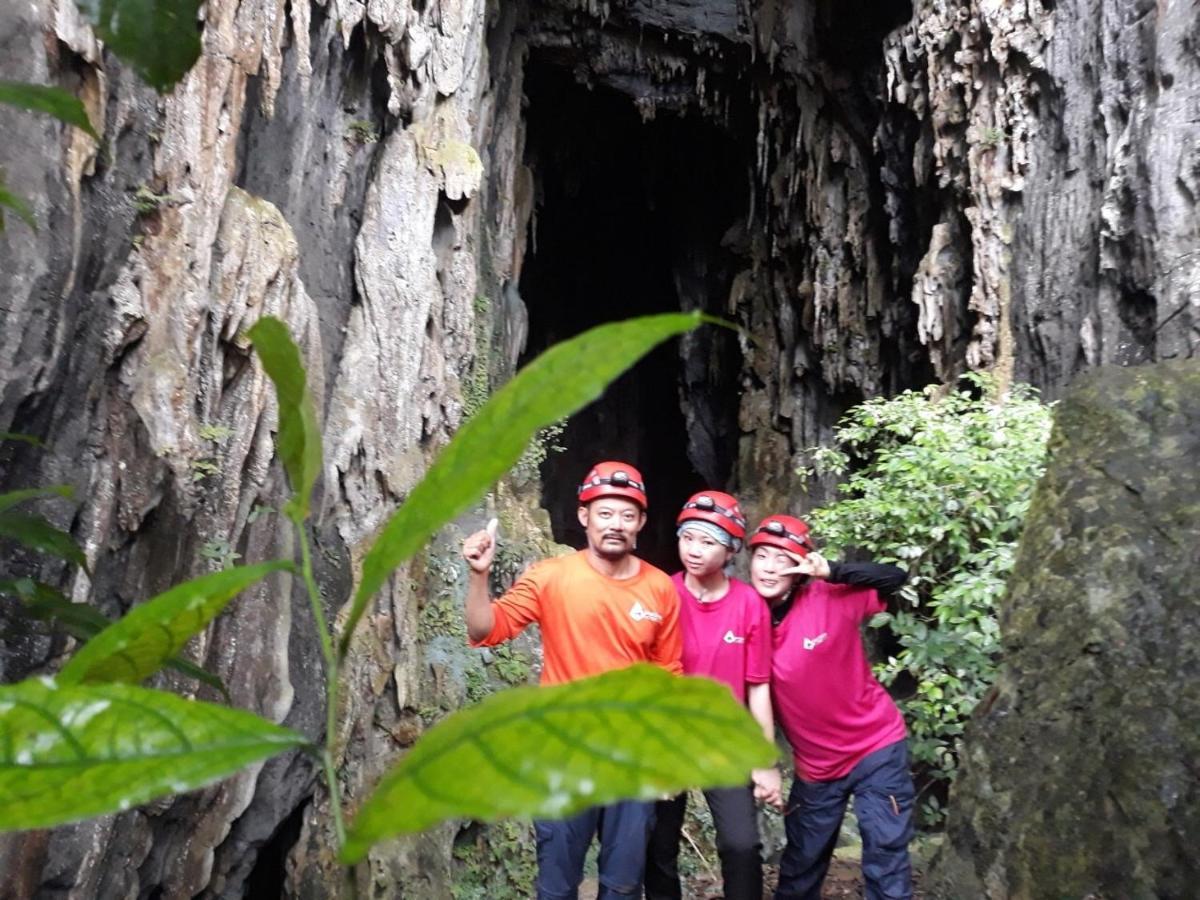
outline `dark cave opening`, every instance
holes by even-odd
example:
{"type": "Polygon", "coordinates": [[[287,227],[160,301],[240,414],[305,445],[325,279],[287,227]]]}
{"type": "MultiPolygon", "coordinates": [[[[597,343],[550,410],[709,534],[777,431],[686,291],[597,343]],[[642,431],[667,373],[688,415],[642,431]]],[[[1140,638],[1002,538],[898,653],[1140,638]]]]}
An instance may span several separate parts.
{"type": "MultiPolygon", "coordinates": [[[[529,335],[524,362],[556,342],[603,322],[658,312],[696,309],[723,312],[739,262],[734,244],[749,206],[749,158],[720,126],[697,115],[661,115],[645,122],[630,98],[607,88],[580,86],[567,68],[555,67],[535,52],[526,68],[527,126],[526,162],[536,175],[536,210],[519,291],[529,310],[529,335]]],[[[736,462],[740,350],[735,333],[705,326],[687,339],[686,354],[675,340],[661,346],[610,387],[602,398],[572,417],[556,443],[565,449],[549,455],[542,467],[543,499],[557,540],[581,548],[585,539],[576,519],[576,486],[593,462],[614,457],[639,466],[647,482],[651,515],[639,542],[639,555],[672,572],[676,567],[674,516],[689,494],[704,487],[727,487],[736,462]]]]}

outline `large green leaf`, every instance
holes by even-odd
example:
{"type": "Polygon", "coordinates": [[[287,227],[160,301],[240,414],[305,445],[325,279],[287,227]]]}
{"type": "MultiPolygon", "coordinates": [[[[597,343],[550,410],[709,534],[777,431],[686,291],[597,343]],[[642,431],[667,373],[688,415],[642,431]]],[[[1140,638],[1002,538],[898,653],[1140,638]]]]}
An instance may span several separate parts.
{"type": "Polygon", "coordinates": [[[0,512],[0,536],[11,538],[30,548],[47,552],[86,568],[87,562],[82,550],[74,543],[69,534],[54,527],[40,517],[12,511],[0,512]]]}
{"type": "Polygon", "coordinates": [[[96,635],[66,664],[58,679],[63,683],[122,681],[136,683],[151,675],[177,654],[187,641],[206,626],[240,592],[270,573],[294,568],[290,562],[276,561],[225,570],[197,578],[176,586],[140,605],[96,635]]]}
{"type": "Polygon", "coordinates": [[[127,685],[61,685],[50,679],[33,679],[0,688],[0,830],[43,828],[126,809],[158,797],[188,791],[216,781],[248,764],[307,743],[303,736],[242,710],[180,698],[169,693],[127,685]]]}
{"type": "MultiPolygon", "coordinates": [[[[29,614],[38,620],[54,624],[78,640],[86,641],[112,624],[111,620],[95,608],[87,604],[73,602],[55,589],[43,583],[24,578],[0,580],[0,594],[8,594],[19,597],[23,602],[29,614]]],[[[165,666],[215,689],[229,702],[231,698],[225,684],[218,676],[184,658],[176,656],[166,661],[165,666]]]]}
{"type": "Polygon", "coordinates": [[[76,5],[96,26],[98,32],[109,48],[121,59],[131,65],[144,80],[161,92],[168,90],[188,72],[197,59],[201,50],[198,16],[198,0],[76,0],[76,5]]]}
{"type": "Polygon", "coordinates": [[[295,493],[283,510],[294,522],[302,522],[309,514],[312,490],[323,466],[320,431],[312,398],[307,387],[307,378],[301,355],[283,323],[276,318],[267,316],[259,320],[247,333],[276,389],[279,411],[278,450],[295,493]]]}
{"type": "Polygon", "coordinates": [[[479,412],[464,424],[387,524],[364,558],[361,578],[341,639],[340,651],[344,656],[355,628],[369,601],[399,564],[412,556],[436,530],[471,505],[516,462],[537,430],[564,418],[598,397],[609,383],[662,341],[687,331],[706,321],[715,321],[699,313],[676,313],[650,316],[602,325],[554,346],[534,360],[492,396],[479,412]]]}
{"type": "Polygon", "coordinates": [[[99,136],[94,129],[80,100],[75,96],[59,88],[13,81],[0,80],[0,102],[26,109],[49,114],[64,122],[80,128],[99,142],[99,136]]]}
{"type": "Polygon", "coordinates": [[[673,676],[658,667],[643,664],[561,686],[518,688],[493,695],[477,706],[457,712],[432,728],[384,778],[365,802],[351,826],[341,857],[349,864],[361,859],[371,845],[390,836],[418,831],[449,818],[471,818],[485,821],[510,816],[563,817],[591,806],[628,798],[651,799],[689,788],[748,783],[751,769],[773,765],[777,751],[726,687],[708,679],[673,676]]]}
{"type": "Polygon", "coordinates": [[[0,511],[6,510],[13,506],[28,500],[55,496],[69,498],[73,496],[73,489],[67,485],[56,485],[43,488],[24,489],[0,494],[0,511]]]}

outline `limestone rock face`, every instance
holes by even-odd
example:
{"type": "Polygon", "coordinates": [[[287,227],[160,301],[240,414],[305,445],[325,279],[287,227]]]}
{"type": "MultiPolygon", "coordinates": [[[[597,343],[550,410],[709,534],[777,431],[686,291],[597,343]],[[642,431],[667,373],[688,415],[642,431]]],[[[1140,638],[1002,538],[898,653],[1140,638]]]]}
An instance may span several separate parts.
{"type": "MultiPolygon", "coordinates": [[[[114,617],[171,585],[230,563],[294,557],[293,538],[278,513],[287,489],[275,452],[275,395],[242,333],[265,313],[284,318],[302,349],[323,425],[326,463],[313,521],[317,575],[331,622],[351,591],[352,564],[462,419],[464,380],[488,381],[491,320],[475,298],[496,295],[513,268],[512,254],[483,260],[483,222],[509,235],[522,230],[501,190],[485,213],[481,154],[488,156],[489,183],[511,180],[519,161],[519,132],[494,123],[515,121],[521,92],[490,76],[484,0],[370,3],[215,0],[204,5],[203,58],[169,94],[158,97],[104,50],[70,1],[48,0],[0,8],[0,78],[61,85],[81,96],[104,139],[102,147],[48,117],[0,106],[6,185],[29,200],[40,227],[35,231],[11,218],[0,245],[0,430],[35,434],[46,448],[6,442],[0,447],[0,488],[69,483],[80,501],[43,510],[83,546],[93,576],[42,560],[5,559],[114,617]]],[[[260,896],[279,889],[325,897],[339,890],[325,793],[305,756],[289,753],[207,789],[54,831],[0,836],[0,895],[17,897],[260,896]]],[[[464,702],[463,665],[438,683],[416,637],[419,609],[428,593],[403,571],[369,612],[346,676],[339,722],[339,766],[348,796],[359,796],[435,717],[464,702]]],[[[321,659],[306,598],[288,577],[278,577],[244,594],[187,652],[229,685],[232,703],[322,740],[325,699],[321,659]]],[[[362,870],[364,890],[385,879],[395,890],[448,890],[454,825],[383,849],[362,870]]],[[[0,613],[0,678],[10,681],[55,669],[71,646],[64,637],[14,627],[7,597],[0,613]]],[[[158,685],[215,700],[209,689],[161,675],[158,685]]],[[[491,30],[495,51],[506,60],[511,22],[491,30]]]]}
{"type": "Polygon", "coordinates": [[[1193,897],[1200,867],[1194,848],[1200,825],[1200,490],[1200,363],[1191,361],[1125,369],[1106,368],[1083,377],[1058,407],[1048,470],[1036,493],[1003,609],[1004,661],[993,699],[966,733],[963,771],[952,792],[947,844],[930,878],[938,896],[948,898],[1193,897]]]}
{"type": "MultiPolygon", "coordinates": [[[[0,444],[0,490],[68,482],[81,501],[43,509],[84,547],[95,577],[36,561],[28,571],[111,616],[238,553],[245,562],[294,552],[275,515],[286,488],[275,454],[273,397],[239,333],[265,313],[286,316],[302,344],[322,409],[327,461],[313,522],[317,574],[332,621],[351,593],[356,560],[464,417],[546,332],[547,308],[581,306],[572,289],[523,300],[532,260],[561,246],[565,270],[593,265],[620,273],[629,256],[619,239],[601,256],[588,243],[598,228],[629,231],[627,222],[579,221],[585,240],[558,245],[536,227],[550,196],[574,198],[582,172],[563,167],[555,128],[536,135],[527,101],[540,70],[632,110],[639,127],[683,122],[665,160],[635,160],[612,178],[645,185],[643,212],[687,198],[643,244],[664,260],[656,300],[736,320],[745,334],[696,333],[682,342],[676,369],[660,373],[685,434],[670,468],[736,489],[751,510],[813,505],[794,468],[851,404],[983,367],[1029,380],[1053,396],[1085,367],[1196,355],[1200,275],[1195,199],[1200,193],[1200,37],[1193,3],[1114,0],[912,0],[292,0],[207,0],[201,61],[171,93],[157,97],[106,51],[69,0],[0,3],[0,78],[58,85],[78,94],[104,139],[101,146],[52,119],[0,105],[4,182],[30,202],[39,230],[12,221],[0,237],[0,430],[34,433],[48,445],[0,444]],[[695,157],[723,160],[721,172],[666,189],[695,157]]],[[[309,762],[295,754],[190,796],[51,832],[0,838],[1,889],[22,897],[237,896],[269,890],[323,898],[340,890],[323,792],[309,762]]],[[[382,590],[359,633],[337,725],[342,783],[352,801],[437,717],[478,692],[486,664],[454,635],[453,542],[446,537],[382,590]]],[[[202,634],[188,652],[235,686],[233,701],[321,739],[324,682],[304,596],[281,575],[202,634]]],[[[491,847],[490,832],[451,825],[375,850],[357,874],[362,892],[447,897],[457,851],[491,847]]],[[[0,629],[0,679],[53,670],[69,647],[64,638],[0,629]]],[[[535,474],[514,511],[533,546],[545,538],[535,474]]],[[[623,434],[641,451],[670,437],[633,423],[623,434]]],[[[582,99],[576,113],[599,138],[612,126],[582,99]]]]}

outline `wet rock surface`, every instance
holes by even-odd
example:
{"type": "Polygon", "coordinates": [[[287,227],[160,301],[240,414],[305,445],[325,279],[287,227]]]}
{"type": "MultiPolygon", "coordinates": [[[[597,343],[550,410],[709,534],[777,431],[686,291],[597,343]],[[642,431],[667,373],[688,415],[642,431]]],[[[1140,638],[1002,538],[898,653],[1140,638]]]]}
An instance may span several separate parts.
{"type": "Polygon", "coordinates": [[[1200,363],[1187,361],[1126,369],[1106,368],[1083,377],[1058,406],[1048,471],[1039,486],[1018,553],[1014,579],[1002,604],[1003,664],[993,696],[966,732],[963,770],[953,790],[946,843],[927,884],[935,896],[948,898],[1181,897],[1193,895],[1200,868],[1192,848],[1200,821],[1200,656],[1200,425],[1200,363]]]}

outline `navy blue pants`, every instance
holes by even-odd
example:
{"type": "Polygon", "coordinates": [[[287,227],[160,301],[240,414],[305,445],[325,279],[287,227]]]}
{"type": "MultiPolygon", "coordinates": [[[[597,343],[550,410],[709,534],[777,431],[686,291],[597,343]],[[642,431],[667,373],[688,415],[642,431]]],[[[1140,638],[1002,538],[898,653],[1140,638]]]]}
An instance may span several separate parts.
{"type": "MultiPolygon", "coordinates": [[[[757,812],[751,786],[708,789],[704,793],[714,820],[717,848],[722,870],[725,900],[763,900],[762,881],[761,842],[758,831],[757,812]]],[[[678,866],[680,839],[687,806],[687,794],[683,793],[672,799],[658,802],[653,832],[646,861],[645,900],[682,900],[683,895],[678,866]]]]}
{"type": "Polygon", "coordinates": [[[806,782],[796,779],[790,793],[785,821],[787,843],[781,859],[777,900],[820,900],[822,883],[825,879],[849,798],[853,796],[862,842],[862,866],[867,900],[911,900],[912,880],[908,844],[913,835],[914,788],[910,772],[906,742],[902,740],[872,753],[859,762],[845,777],[830,782],[806,782]]]}
{"type": "Polygon", "coordinates": [[[600,849],[598,862],[600,887],[597,900],[640,897],[647,842],[653,825],[654,801],[624,801],[616,804],[591,808],[568,819],[535,821],[538,867],[537,900],[576,900],[588,849],[594,835],[599,835],[600,849]]]}

